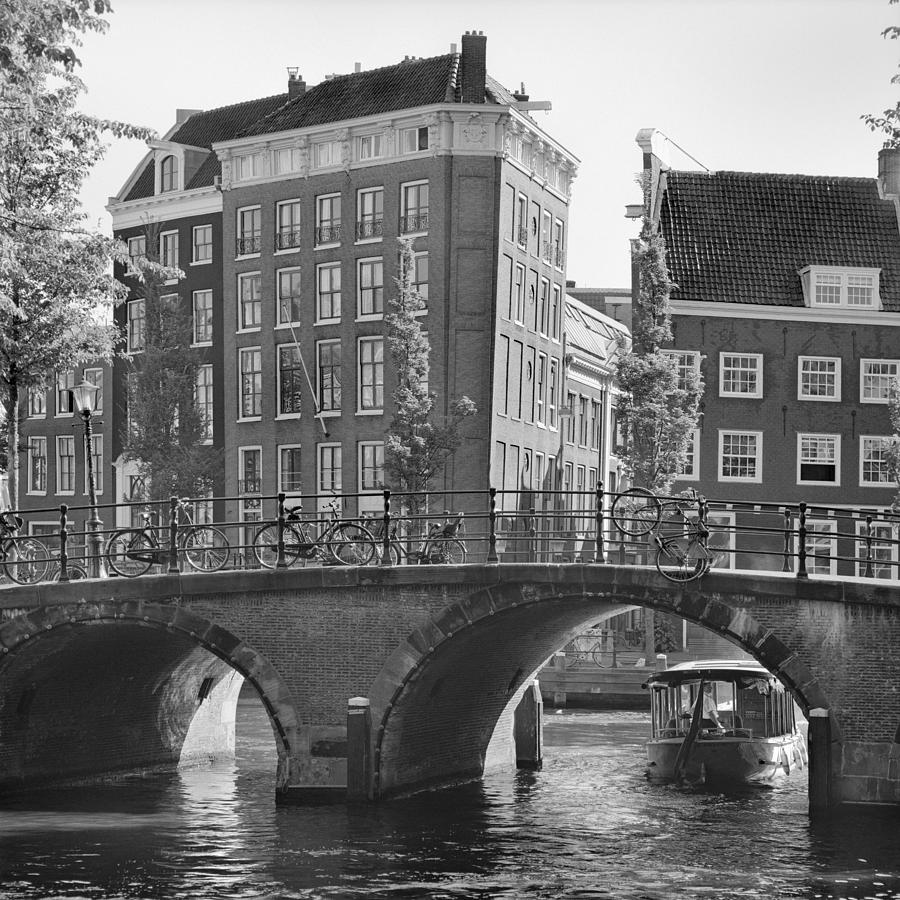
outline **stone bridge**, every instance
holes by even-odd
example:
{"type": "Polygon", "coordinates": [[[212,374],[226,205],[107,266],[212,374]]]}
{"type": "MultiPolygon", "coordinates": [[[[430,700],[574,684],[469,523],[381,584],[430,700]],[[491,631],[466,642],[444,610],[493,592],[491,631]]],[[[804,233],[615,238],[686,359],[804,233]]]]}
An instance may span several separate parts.
{"type": "Polygon", "coordinates": [[[534,748],[522,749],[528,723],[517,722],[517,709],[545,660],[586,626],[633,607],[650,607],[705,626],[753,655],[785,684],[810,719],[810,797],[814,808],[846,802],[900,803],[900,587],[868,580],[805,580],[790,576],[715,570],[698,582],[674,585],[649,568],[575,563],[296,569],[149,576],[0,589],[0,792],[108,776],[120,771],[190,763],[233,753],[236,699],[244,678],[253,684],[269,714],[278,751],[279,800],[383,799],[479,777],[493,767],[534,759],[534,748]]]}

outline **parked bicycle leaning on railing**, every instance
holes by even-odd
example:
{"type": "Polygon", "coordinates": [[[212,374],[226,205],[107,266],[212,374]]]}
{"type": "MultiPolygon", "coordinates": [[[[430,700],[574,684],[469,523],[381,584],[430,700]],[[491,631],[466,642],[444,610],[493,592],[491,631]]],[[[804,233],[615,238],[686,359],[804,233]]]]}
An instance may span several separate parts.
{"type": "MultiPolygon", "coordinates": [[[[460,536],[463,530],[464,512],[459,512],[454,515],[445,510],[444,515],[446,519],[444,525],[434,522],[426,525],[427,533],[417,548],[412,548],[409,543],[399,535],[397,523],[392,523],[388,543],[391,565],[398,565],[405,560],[410,564],[461,564],[466,562],[467,546],[460,536]]],[[[380,561],[384,558],[385,521],[377,516],[371,520],[367,520],[368,526],[375,538],[380,561]]]]}
{"type": "Polygon", "coordinates": [[[19,537],[18,533],[23,524],[22,517],[4,511],[0,516],[0,559],[4,573],[12,580],[20,584],[32,584],[44,580],[50,567],[50,554],[46,546],[34,537],[19,537]]]}

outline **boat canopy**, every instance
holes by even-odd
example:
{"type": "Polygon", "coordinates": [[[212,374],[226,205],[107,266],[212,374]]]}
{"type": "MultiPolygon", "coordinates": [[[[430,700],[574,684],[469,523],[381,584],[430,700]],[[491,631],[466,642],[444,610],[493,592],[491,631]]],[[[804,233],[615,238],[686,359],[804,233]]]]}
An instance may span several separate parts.
{"type": "Polygon", "coordinates": [[[754,688],[761,693],[768,693],[772,690],[783,690],[783,686],[763,667],[756,663],[713,661],[707,663],[697,662],[680,665],[654,673],[643,686],[647,688],[659,690],[687,684],[695,684],[701,681],[710,682],[731,682],[741,689],[754,688]]]}

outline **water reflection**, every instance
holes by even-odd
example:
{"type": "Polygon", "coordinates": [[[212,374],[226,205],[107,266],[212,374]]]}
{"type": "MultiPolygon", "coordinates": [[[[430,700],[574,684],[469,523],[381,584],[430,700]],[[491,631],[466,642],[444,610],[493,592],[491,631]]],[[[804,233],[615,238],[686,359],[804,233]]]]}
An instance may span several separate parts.
{"type": "Polygon", "coordinates": [[[261,707],[243,702],[240,706],[237,764],[137,779],[97,788],[57,791],[8,804],[0,812],[0,894],[3,898],[72,897],[260,898],[401,897],[467,898],[494,897],[737,898],[900,897],[900,816],[893,811],[853,812],[810,823],[807,812],[805,777],[793,778],[775,788],[722,794],[649,784],[643,776],[645,713],[568,713],[548,716],[544,770],[491,776],[482,783],[378,806],[303,808],[274,807],[275,750],[270,727],[261,707]]]}

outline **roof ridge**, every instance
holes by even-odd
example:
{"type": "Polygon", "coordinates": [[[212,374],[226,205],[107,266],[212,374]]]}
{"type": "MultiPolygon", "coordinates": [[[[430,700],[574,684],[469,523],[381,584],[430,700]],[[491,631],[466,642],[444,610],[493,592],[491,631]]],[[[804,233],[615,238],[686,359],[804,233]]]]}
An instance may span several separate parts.
{"type": "Polygon", "coordinates": [[[230,110],[242,106],[272,100],[280,96],[289,97],[288,91],[284,91],[275,94],[234,103],[223,106],[200,110],[194,113],[185,120],[185,122],[197,115],[210,114],[230,110]]]}
{"type": "Polygon", "coordinates": [[[850,176],[798,173],[768,172],[755,172],[739,170],[714,170],[702,171],[682,169],[667,169],[664,174],[705,177],[713,177],[725,175],[734,176],[744,176],[752,178],[796,179],[821,180],[868,183],[878,180],[874,177],[860,176],[850,176]]]}
{"type": "Polygon", "coordinates": [[[382,71],[399,66],[408,65],[413,63],[428,62],[443,58],[458,57],[459,53],[449,53],[439,54],[429,57],[417,57],[407,58],[394,63],[369,69],[364,69],[358,72],[339,74],[335,73],[331,78],[325,79],[308,89],[307,93],[327,81],[334,81],[341,78],[350,78],[382,71]]]}

